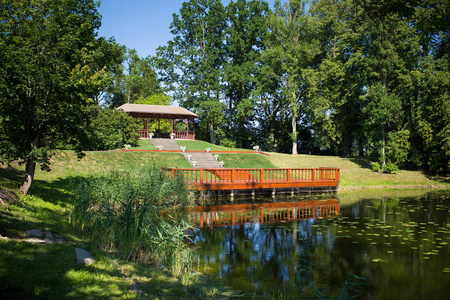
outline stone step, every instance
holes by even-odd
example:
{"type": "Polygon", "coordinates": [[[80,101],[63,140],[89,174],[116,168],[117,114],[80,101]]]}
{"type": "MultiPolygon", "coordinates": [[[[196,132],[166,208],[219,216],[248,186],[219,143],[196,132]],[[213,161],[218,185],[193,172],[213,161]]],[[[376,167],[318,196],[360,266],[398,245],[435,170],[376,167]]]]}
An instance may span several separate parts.
{"type": "Polygon", "coordinates": [[[211,153],[203,152],[199,153],[198,152],[194,153],[183,153],[187,160],[191,163],[190,164],[194,166],[194,162],[196,162],[195,167],[196,168],[221,168],[219,162],[215,159],[211,153]],[[189,161],[188,156],[189,155],[191,159],[189,161]]]}

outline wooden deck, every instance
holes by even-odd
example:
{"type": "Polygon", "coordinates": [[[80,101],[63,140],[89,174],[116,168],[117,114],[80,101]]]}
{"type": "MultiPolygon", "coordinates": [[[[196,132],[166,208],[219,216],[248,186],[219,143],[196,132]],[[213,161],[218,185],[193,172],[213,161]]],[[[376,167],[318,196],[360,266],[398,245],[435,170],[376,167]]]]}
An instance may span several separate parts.
{"type": "Polygon", "coordinates": [[[337,187],[339,184],[340,173],[338,168],[315,168],[307,169],[293,168],[271,169],[238,169],[228,168],[206,169],[189,169],[167,168],[161,169],[175,176],[180,176],[195,189],[200,190],[248,190],[267,189],[288,188],[311,187],[337,187]]]}
{"type": "Polygon", "coordinates": [[[330,199],[328,200],[314,200],[294,202],[267,203],[257,204],[239,204],[231,205],[203,206],[195,207],[189,210],[192,225],[200,228],[205,227],[216,227],[238,225],[253,223],[277,223],[283,221],[295,221],[314,218],[327,218],[338,217],[340,212],[340,202],[336,199],[330,199]]]}

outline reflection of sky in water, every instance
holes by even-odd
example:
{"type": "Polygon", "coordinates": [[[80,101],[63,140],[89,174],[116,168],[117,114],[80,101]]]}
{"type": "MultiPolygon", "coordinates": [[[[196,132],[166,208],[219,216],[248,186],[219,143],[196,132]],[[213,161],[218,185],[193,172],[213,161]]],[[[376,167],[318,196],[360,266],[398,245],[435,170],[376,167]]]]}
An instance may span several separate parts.
{"type": "Polygon", "coordinates": [[[341,218],[307,219],[290,222],[266,223],[247,223],[241,226],[237,225],[197,230],[193,241],[199,246],[197,253],[200,259],[200,268],[203,272],[215,274],[234,289],[250,293],[255,291],[270,298],[274,290],[292,287],[296,282],[300,264],[305,279],[313,281],[314,286],[324,288],[333,287],[328,290],[337,293],[337,288],[341,287],[350,273],[371,281],[369,287],[374,299],[412,299],[419,294],[421,298],[437,299],[450,293],[450,274],[443,271],[450,267],[450,259],[448,242],[450,242],[450,220],[449,216],[450,192],[443,197],[391,199],[387,198],[361,201],[341,207],[341,218]]]}

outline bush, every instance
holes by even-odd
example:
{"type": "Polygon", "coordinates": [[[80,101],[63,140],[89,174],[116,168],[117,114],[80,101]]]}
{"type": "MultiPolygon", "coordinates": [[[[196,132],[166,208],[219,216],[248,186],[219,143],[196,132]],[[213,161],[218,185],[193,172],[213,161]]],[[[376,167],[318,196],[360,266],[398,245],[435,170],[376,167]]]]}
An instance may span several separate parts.
{"type": "Polygon", "coordinates": [[[394,174],[399,170],[396,164],[389,162],[385,165],[385,166],[383,170],[384,170],[385,173],[394,174]]]}
{"type": "Polygon", "coordinates": [[[94,245],[106,249],[113,250],[129,259],[143,263],[154,263],[167,268],[176,275],[181,275],[184,271],[189,271],[192,253],[184,241],[188,239],[187,232],[191,227],[184,218],[182,207],[187,205],[190,197],[182,178],[169,176],[156,169],[147,169],[137,172],[113,171],[105,176],[90,177],[76,186],[75,202],[71,214],[71,223],[85,233],[94,245]]]}
{"type": "Polygon", "coordinates": [[[380,164],[376,162],[372,163],[372,170],[375,172],[380,172],[381,168],[380,164]]]}
{"type": "Polygon", "coordinates": [[[89,150],[108,150],[120,148],[120,143],[122,138],[122,145],[128,144],[136,146],[139,138],[137,131],[136,120],[127,114],[113,109],[102,109],[97,111],[94,117],[92,118],[89,133],[89,141],[86,147],[89,150]],[[120,120],[122,115],[122,126],[120,120]]]}

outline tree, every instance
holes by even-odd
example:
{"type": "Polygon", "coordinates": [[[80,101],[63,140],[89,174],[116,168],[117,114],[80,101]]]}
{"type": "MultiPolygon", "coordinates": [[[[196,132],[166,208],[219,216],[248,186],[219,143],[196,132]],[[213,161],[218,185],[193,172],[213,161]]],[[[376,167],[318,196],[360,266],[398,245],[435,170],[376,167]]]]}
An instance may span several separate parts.
{"type": "MultiPolygon", "coordinates": [[[[224,33],[226,26],[226,20],[225,9],[219,0],[191,0],[182,4],[179,15],[174,14],[171,26],[171,32],[174,36],[173,40],[169,41],[168,45],[157,49],[157,55],[156,64],[162,80],[165,84],[167,89],[174,91],[173,97],[184,107],[196,111],[202,110],[204,114],[213,113],[210,119],[223,120],[223,116],[217,119],[217,111],[204,108],[200,108],[203,102],[207,102],[206,107],[215,107],[220,106],[220,101],[223,100],[222,91],[224,55],[224,33]]],[[[207,126],[211,142],[216,142],[214,126],[207,126]]]]}
{"type": "Polygon", "coordinates": [[[123,144],[137,145],[139,135],[136,130],[137,128],[135,119],[124,112],[120,112],[116,109],[106,108],[97,108],[90,124],[89,137],[89,143],[86,150],[108,150],[120,148],[121,143],[123,144]]]}
{"type": "Polygon", "coordinates": [[[226,8],[227,18],[227,25],[225,37],[226,47],[226,61],[224,65],[225,97],[228,104],[227,114],[228,124],[228,131],[234,140],[238,140],[238,147],[243,147],[243,142],[248,132],[247,127],[253,117],[255,107],[251,94],[257,87],[255,75],[257,73],[257,69],[261,67],[258,63],[268,33],[267,24],[267,19],[269,11],[268,5],[265,1],[253,0],[249,1],[245,0],[238,0],[236,1],[231,1],[226,8]]]}
{"type": "Polygon", "coordinates": [[[292,154],[297,156],[297,127],[298,117],[305,113],[304,108],[307,95],[307,84],[305,78],[305,70],[312,65],[315,57],[318,53],[319,48],[319,44],[314,34],[315,26],[312,19],[305,11],[305,2],[298,0],[291,0],[281,5],[278,0],[275,4],[275,9],[273,13],[269,18],[269,22],[270,36],[267,48],[263,53],[267,58],[273,61],[273,70],[272,74],[279,80],[282,85],[282,89],[290,104],[292,132],[291,134],[292,148],[292,154]]]}
{"type": "Polygon", "coordinates": [[[327,148],[347,156],[352,154],[352,146],[358,141],[359,154],[363,156],[363,142],[365,138],[361,131],[362,123],[362,105],[361,96],[365,94],[364,88],[366,83],[364,74],[365,70],[361,62],[362,56],[359,42],[363,39],[367,28],[361,25],[361,17],[365,15],[362,9],[354,5],[351,0],[336,1],[332,0],[315,1],[309,10],[318,25],[318,35],[321,45],[320,62],[316,68],[308,70],[307,80],[309,85],[309,90],[307,107],[308,119],[312,124],[317,145],[322,148],[327,148]]]}
{"type": "Polygon", "coordinates": [[[0,154],[3,160],[10,162],[16,160],[25,164],[25,172],[20,191],[25,194],[30,193],[37,163],[45,170],[49,170],[50,158],[57,142],[68,141],[75,143],[76,152],[81,156],[82,142],[86,135],[88,123],[88,106],[95,104],[94,98],[102,88],[106,77],[106,68],[95,64],[95,58],[101,56],[98,52],[100,48],[95,31],[100,25],[100,17],[97,11],[97,5],[91,0],[38,0],[34,1],[16,0],[14,1],[2,1],[0,5],[0,97],[0,154]]]}

